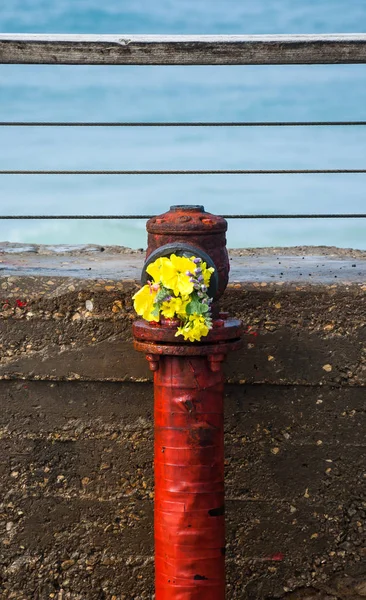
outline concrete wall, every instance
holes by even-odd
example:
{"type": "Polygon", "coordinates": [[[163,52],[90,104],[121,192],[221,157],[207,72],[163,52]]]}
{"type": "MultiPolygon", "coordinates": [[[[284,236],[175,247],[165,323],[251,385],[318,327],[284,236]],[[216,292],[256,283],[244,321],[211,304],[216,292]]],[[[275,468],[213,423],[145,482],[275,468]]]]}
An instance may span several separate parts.
{"type": "MultiPolygon", "coordinates": [[[[141,600],[153,598],[152,473],[152,385],[145,360],[131,349],[132,293],[137,287],[135,279],[142,262],[142,254],[95,247],[59,254],[57,249],[30,247],[24,253],[9,245],[0,249],[0,453],[0,599],[141,600]]],[[[232,279],[222,305],[245,322],[244,349],[227,363],[226,434],[227,552],[228,599],[252,600],[361,600],[366,597],[366,441],[366,254],[318,250],[311,252],[232,253],[232,279]]]]}

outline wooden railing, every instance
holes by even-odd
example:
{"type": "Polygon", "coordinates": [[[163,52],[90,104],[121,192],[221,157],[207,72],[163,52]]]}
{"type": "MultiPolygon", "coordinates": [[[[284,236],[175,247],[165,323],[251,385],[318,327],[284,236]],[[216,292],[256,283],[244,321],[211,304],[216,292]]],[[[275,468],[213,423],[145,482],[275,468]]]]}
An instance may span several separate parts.
{"type": "Polygon", "coordinates": [[[290,35],[205,35],[201,36],[137,35],[60,35],[28,34],[1,34],[0,39],[0,63],[35,64],[115,65],[251,65],[298,64],[337,64],[366,63],[366,34],[290,35]]]}

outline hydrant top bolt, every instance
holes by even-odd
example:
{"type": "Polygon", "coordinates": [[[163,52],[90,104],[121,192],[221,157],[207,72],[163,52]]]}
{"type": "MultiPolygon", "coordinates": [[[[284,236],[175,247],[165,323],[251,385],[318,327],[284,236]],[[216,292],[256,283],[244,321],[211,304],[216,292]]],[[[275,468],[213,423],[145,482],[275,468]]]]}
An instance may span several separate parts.
{"type": "Polygon", "coordinates": [[[150,370],[153,371],[153,372],[158,370],[159,366],[159,359],[160,359],[159,355],[153,355],[150,354],[146,355],[147,362],[148,360],[150,370]]]}
{"type": "Polygon", "coordinates": [[[184,211],[191,212],[196,212],[205,213],[205,210],[203,205],[173,205],[170,207],[170,211],[177,212],[186,212],[184,211]]]}

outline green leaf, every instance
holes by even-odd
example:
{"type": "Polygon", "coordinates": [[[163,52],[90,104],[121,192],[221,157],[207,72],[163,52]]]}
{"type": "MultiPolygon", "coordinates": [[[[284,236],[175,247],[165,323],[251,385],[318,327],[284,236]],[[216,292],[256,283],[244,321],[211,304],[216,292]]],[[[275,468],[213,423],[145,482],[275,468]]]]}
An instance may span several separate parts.
{"type": "Polygon", "coordinates": [[[165,299],[166,298],[171,295],[171,291],[166,288],[167,287],[162,286],[159,290],[157,294],[155,299],[155,303],[160,303],[164,301],[165,299]]]}
{"type": "Polygon", "coordinates": [[[160,308],[160,304],[157,304],[155,301],[154,306],[154,308],[151,313],[153,316],[157,317],[159,316],[160,308]]]}
{"type": "Polygon", "coordinates": [[[201,302],[196,293],[193,293],[192,296],[191,301],[187,306],[186,311],[188,315],[197,314],[202,314],[202,308],[203,306],[201,302]]]}

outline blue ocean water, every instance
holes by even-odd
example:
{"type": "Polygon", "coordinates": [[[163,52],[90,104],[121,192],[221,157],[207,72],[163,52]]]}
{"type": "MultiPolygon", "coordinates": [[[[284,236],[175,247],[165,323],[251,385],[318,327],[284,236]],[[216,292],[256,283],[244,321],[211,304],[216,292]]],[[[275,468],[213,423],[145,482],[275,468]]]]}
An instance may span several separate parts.
{"type": "MultiPolygon", "coordinates": [[[[366,65],[191,67],[105,67],[0,65],[0,120],[180,121],[285,120],[366,120],[366,65]]],[[[366,128],[331,128],[149,128],[64,128],[1,128],[0,169],[84,169],[337,168],[366,168],[366,128]]],[[[0,214],[89,214],[156,213],[165,211],[171,204],[199,203],[216,213],[365,212],[366,175],[192,176],[0,176],[0,214]]],[[[127,0],[13,0],[0,8],[0,32],[96,33],[165,33],[200,34],[229,33],[330,33],[366,31],[366,0],[259,0],[248,2],[205,0],[127,0]]],[[[230,247],[314,244],[366,248],[365,220],[230,221],[228,240],[230,247]]],[[[86,243],[117,244],[138,247],[146,245],[143,221],[0,221],[0,240],[43,243],[86,243]]]]}

